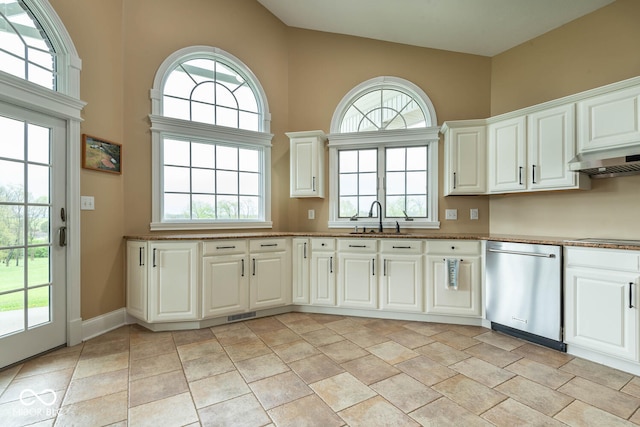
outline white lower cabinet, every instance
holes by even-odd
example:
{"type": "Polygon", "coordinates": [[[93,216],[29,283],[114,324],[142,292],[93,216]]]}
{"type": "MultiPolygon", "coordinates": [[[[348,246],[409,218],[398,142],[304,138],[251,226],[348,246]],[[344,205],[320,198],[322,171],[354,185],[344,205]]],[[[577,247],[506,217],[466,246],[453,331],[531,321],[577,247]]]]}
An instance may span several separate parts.
{"type": "Polygon", "coordinates": [[[310,300],[310,257],[311,251],[309,238],[292,238],[292,302],[295,304],[309,304],[310,300]]]}
{"type": "Polygon", "coordinates": [[[566,262],[564,295],[565,301],[565,341],[570,347],[575,346],[618,358],[639,362],[638,341],[638,305],[637,288],[640,283],[639,258],[638,252],[600,249],[578,248],[565,248],[565,264],[566,262]]]}
{"type": "Polygon", "coordinates": [[[148,313],[148,322],[186,321],[198,319],[198,242],[154,242],[149,242],[149,250],[150,254],[148,298],[149,302],[148,313]]]}
{"type": "Polygon", "coordinates": [[[236,254],[234,255],[204,256],[202,260],[202,279],[203,283],[202,292],[202,317],[210,317],[245,312],[248,308],[248,277],[246,269],[246,254],[236,254]]]}
{"type": "Polygon", "coordinates": [[[312,305],[319,305],[336,306],[336,270],[335,239],[316,238],[311,240],[311,251],[312,249],[311,262],[310,289],[312,305]]]}
{"type": "Polygon", "coordinates": [[[147,320],[148,316],[148,263],[147,265],[148,243],[145,241],[137,241],[129,240],[126,246],[126,257],[127,261],[126,266],[126,308],[128,314],[142,320],[147,320]]]}
{"type": "Polygon", "coordinates": [[[263,240],[250,240],[250,253],[251,273],[249,283],[249,310],[268,308],[291,304],[291,280],[290,253],[287,249],[286,239],[267,239],[263,240]]]}
{"type": "Polygon", "coordinates": [[[482,305],[481,290],[482,286],[481,265],[481,243],[476,241],[436,241],[428,243],[428,254],[426,258],[427,280],[427,303],[426,312],[432,314],[460,315],[478,317],[482,315],[482,305]],[[455,289],[447,286],[447,274],[444,260],[449,258],[458,259],[458,285],[455,289]]]}
{"type": "Polygon", "coordinates": [[[380,242],[381,249],[380,256],[382,267],[382,275],[380,276],[381,306],[383,310],[419,312],[423,310],[423,293],[424,283],[422,270],[423,258],[421,241],[389,241],[385,240],[380,242]]]}
{"type": "Polygon", "coordinates": [[[352,240],[340,240],[338,244],[338,268],[339,272],[338,285],[338,307],[378,309],[378,288],[377,284],[378,266],[376,262],[377,256],[377,240],[369,239],[357,239],[352,240]]]}

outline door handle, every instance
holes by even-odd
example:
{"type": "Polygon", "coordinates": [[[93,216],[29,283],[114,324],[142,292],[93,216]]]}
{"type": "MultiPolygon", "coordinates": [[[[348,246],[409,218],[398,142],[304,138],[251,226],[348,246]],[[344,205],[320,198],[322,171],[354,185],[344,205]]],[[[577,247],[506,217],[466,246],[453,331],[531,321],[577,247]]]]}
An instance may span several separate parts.
{"type": "Polygon", "coordinates": [[[65,226],[63,226],[59,228],[58,236],[59,238],[59,246],[64,247],[67,245],[67,235],[66,230],[67,232],[67,227],[65,226]]]}

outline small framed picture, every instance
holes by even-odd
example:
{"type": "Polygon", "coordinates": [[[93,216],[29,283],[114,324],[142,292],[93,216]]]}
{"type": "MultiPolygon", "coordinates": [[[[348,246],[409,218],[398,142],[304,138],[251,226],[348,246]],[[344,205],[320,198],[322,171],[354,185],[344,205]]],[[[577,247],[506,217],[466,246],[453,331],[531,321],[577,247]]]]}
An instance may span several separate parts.
{"type": "Polygon", "coordinates": [[[120,174],[122,171],[122,146],[120,144],[85,134],[82,135],[82,168],[120,174]]]}

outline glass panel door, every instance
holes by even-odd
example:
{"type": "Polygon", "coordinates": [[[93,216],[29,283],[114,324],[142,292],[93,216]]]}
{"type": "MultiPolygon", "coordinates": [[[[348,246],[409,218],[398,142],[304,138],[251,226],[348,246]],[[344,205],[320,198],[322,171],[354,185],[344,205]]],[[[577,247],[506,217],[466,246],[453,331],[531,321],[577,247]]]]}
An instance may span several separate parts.
{"type": "Polygon", "coordinates": [[[0,368],[62,344],[66,342],[65,277],[66,252],[60,234],[64,234],[65,182],[65,129],[64,122],[14,107],[0,104],[0,213],[0,346],[8,351],[0,351],[0,368]]]}

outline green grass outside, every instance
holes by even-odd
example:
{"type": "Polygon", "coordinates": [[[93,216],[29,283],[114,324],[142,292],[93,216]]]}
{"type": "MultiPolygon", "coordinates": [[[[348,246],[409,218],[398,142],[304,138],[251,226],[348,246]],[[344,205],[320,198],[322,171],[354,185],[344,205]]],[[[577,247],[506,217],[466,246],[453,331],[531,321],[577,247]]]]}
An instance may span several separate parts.
{"type": "MultiPolygon", "coordinates": [[[[14,260],[7,267],[4,263],[0,263],[0,292],[21,287],[24,279],[24,259],[21,259],[19,264],[16,268],[14,260]]],[[[29,282],[33,285],[38,285],[48,283],[49,275],[49,262],[48,258],[36,258],[33,260],[26,260],[29,267],[29,282]]],[[[16,292],[0,296],[0,312],[4,311],[21,310],[24,303],[24,296],[23,292],[16,292]]],[[[30,290],[28,304],[28,308],[43,307],[49,306],[49,286],[30,290]]]]}

